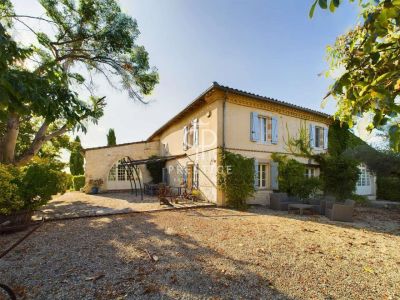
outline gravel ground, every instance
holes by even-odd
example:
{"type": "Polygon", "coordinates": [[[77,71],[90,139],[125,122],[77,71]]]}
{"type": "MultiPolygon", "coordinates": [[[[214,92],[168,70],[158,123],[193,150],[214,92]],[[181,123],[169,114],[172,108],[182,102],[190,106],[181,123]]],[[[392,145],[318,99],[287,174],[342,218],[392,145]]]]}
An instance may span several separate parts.
{"type": "MultiPolygon", "coordinates": [[[[67,192],[66,194],[57,196],[46,205],[41,210],[35,217],[45,216],[46,218],[55,219],[69,218],[71,217],[84,216],[103,215],[113,213],[120,213],[138,211],[140,212],[164,209],[171,209],[171,207],[164,205],[160,205],[158,197],[145,195],[143,201],[139,195],[137,196],[128,192],[124,193],[107,193],[94,195],[90,195],[79,192],[67,192]]],[[[203,202],[197,202],[193,203],[189,202],[185,203],[174,204],[174,207],[183,207],[209,205],[209,203],[203,202]]]]}
{"type": "Polygon", "coordinates": [[[12,286],[22,298],[31,299],[400,299],[400,213],[381,210],[359,209],[354,224],[331,222],[323,217],[288,215],[261,208],[254,208],[247,212],[214,208],[203,208],[183,211],[169,211],[46,223],[15,249],[0,261],[0,281],[12,286]]]}

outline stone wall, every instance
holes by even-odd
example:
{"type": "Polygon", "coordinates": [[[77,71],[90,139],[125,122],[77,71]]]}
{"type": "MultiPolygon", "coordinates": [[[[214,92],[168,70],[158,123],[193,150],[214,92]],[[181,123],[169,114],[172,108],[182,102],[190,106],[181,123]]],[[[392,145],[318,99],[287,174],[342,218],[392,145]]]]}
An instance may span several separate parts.
{"type": "MultiPolygon", "coordinates": [[[[153,155],[160,155],[160,146],[159,141],[155,141],[151,142],[140,142],[117,145],[112,147],[102,147],[86,149],[85,152],[85,168],[86,184],[92,179],[102,179],[105,184],[101,187],[101,191],[107,191],[107,179],[109,171],[115,162],[127,156],[134,160],[141,159],[145,159],[153,155]]],[[[144,183],[151,181],[151,178],[145,165],[138,166],[141,171],[144,183]]]]}

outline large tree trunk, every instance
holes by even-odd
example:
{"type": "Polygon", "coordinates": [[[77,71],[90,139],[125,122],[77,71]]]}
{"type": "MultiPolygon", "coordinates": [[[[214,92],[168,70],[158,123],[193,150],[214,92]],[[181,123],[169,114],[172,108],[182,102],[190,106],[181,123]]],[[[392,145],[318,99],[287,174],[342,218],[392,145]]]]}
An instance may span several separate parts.
{"type": "Polygon", "coordinates": [[[50,134],[46,135],[47,130],[48,130],[49,125],[50,124],[45,121],[40,128],[36,134],[35,137],[28,150],[24,153],[22,155],[15,163],[18,166],[24,165],[26,164],[36,155],[43,145],[43,144],[52,139],[63,134],[68,131],[68,127],[69,126],[65,125],[50,134]]]}
{"type": "Polygon", "coordinates": [[[19,132],[20,118],[18,114],[14,112],[9,112],[6,131],[3,141],[2,145],[3,149],[2,153],[1,162],[9,164],[13,164],[15,161],[15,150],[18,136],[19,132]]]}

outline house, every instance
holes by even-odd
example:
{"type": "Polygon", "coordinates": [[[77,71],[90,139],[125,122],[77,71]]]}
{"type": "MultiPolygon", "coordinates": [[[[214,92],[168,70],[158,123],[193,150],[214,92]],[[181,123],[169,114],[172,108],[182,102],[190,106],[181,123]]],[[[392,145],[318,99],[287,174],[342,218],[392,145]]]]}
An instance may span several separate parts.
{"type": "MultiPolygon", "coordinates": [[[[277,177],[277,166],[271,159],[271,153],[290,154],[286,144],[289,136],[296,136],[302,127],[308,129],[310,136],[310,144],[316,153],[326,152],[328,145],[328,130],[332,120],[329,115],[295,105],[224,86],[215,83],[185,108],[151,135],[146,141],[122,144],[116,146],[85,149],[86,168],[86,180],[101,178],[104,182],[102,191],[131,189],[131,185],[121,159],[128,156],[133,160],[142,160],[155,155],[168,158],[163,174],[164,181],[175,188],[184,185],[200,190],[203,198],[219,205],[225,205],[224,193],[218,189],[217,177],[221,148],[255,159],[255,167],[257,172],[256,193],[248,202],[252,204],[268,204],[270,193],[278,188],[277,177]]],[[[319,176],[319,169],[316,163],[305,158],[296,158],[307,166],[307,176],[319,176]]],[[[138,166],[138,171],[135,175],[142,183],[150,182],[151,178],[144,164],[138,166]]]]}

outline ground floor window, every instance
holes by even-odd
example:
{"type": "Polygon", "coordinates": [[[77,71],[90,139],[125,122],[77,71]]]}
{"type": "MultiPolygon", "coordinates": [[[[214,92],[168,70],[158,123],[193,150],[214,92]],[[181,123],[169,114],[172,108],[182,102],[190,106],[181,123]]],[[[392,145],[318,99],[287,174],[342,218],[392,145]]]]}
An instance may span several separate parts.
{"type": "MultiPolygon", "coordinates": [[[[122,163],[122,160],[120,160],[112,166],[109,172],[108,177],[108,181],[123,181],[121,182],[129,181],[130,179],[128,172],[126,168],[122,163]]],[[[134,177],[136,181],[137,177],[137,176],[134,172],[134,177]]],[[[139,177],[140,175],[140,170],[139,172],[139,177]]]]}
{"type": "Polygon", "coordinates": [[[357,184],[357,186],[369,186],[371,185],[370,181],[370,174],[366,166],[364,165],[360,165],[362,166],[359,166],[360,173],[359,178],[357,184]]]}
{"type": "Polygon", "coordinates": [[[308,167],[306,168],[305,177],[310,178],[315,177],[316,175],[315,168],[311,167],[308,167]]]}
{"type": "Polygon", "coordinates": [[[258,167],[257,175],[258,181],[258,188],[266,188],[266,171],[267,167],[266,164],[259,164],[258,167]]]}

